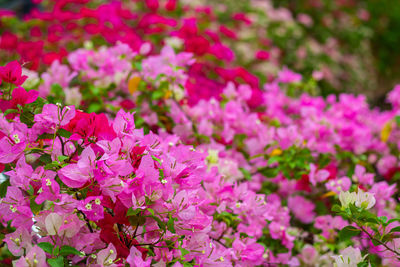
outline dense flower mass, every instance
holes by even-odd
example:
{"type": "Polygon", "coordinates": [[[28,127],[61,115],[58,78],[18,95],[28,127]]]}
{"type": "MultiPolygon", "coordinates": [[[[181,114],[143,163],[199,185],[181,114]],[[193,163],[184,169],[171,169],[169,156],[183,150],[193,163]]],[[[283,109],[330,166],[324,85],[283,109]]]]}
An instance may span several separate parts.
{"type": "MultiPolygon", "coordinates": [[[[400,84],[387,95],[388,109],[370,108],[366,96],[341,93],[320,96],[326,79],[334,85],[341,84],[316,68],[310,73],[299,67],[301,74],[289,67],[279,55],[278,45],[258,36],[249,49],[240,46],[253,40],[246,33],[260,32],[287,23],[286,28],[275,29],[296,31],[299,23],[311,28],[312,19],[301,13],[295,21],[288,10],[275,8],[267,1],[246,1],[242,11],[225,4],[216,5],[216,12],[203,1],[199,3],[183,1],[62,1],[41,3],[49,9],[34,10],[21,22],[7,12],[1,13],[1,22],[6,26],[0,40],[0,59],[14,51],[20,56],[19,61],[6,57],[0,67],[0,216],[1,264],[19,266],[332,266],[400,266],[400,227],[398,186],[400,167],[400,84]],[[8,25],[14,21],[20,33],[8,25]]],[[[313,43],[315,49],[334,50],[334,44],[321,45],[313,43]]],[[[336,59],[341,65],[347,56],[341,54],[336,59]]]]}

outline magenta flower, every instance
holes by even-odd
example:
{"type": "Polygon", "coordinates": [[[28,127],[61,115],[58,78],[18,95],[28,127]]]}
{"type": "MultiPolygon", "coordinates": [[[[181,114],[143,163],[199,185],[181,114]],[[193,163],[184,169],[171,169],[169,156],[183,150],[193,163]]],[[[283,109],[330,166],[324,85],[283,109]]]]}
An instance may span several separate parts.
{"type": "Polygon", "coordinates": [[[33,103],[37,98],[39,93],[38,92],[38,91],[33,90],[27,91],[23,88],[22,87],[18,87],[13,90],[12,95],[11,104],[13,107],[17,107],[17,105],[19,105],[23,106],[27,104],[33,103]]]}
{"type": "Polygon", "coordinates": [[[143,267],[149,267],[151,263],[151,258],[149,258],[146,260],[144,260],[141,252],[134,246],[132,246],[130,250],[130,253],[126,260],[130,265],[130,266],[143,267]]]}
{"type": "Polygon", "coordinates": [[[4,82],[11,83],[17,86],[19,86],[23,84],[28,77],[29,76],[23,75],[22,74],[22,70],[21,65],[17,62],[19,61],[12,61],[7,64],[8,65],[2,66],[0,66],[0,77],[4,82]]]}
{"type": "Polygon", "coordinates": [[[295,216],[299,220],[304,223],[309,223],[313,222],[315,215],[314,208],[315,210],[315,204],[301,196],[298,195],[293,197],[289,197],[288,202],[288,206],[291,211],[295,216]]]}
{"type": "Polygon", "coordinates": [[[87,147],[82,153],[80,158],[76,164],[70,164],[64,167],[58,171],[61,180],[68,186],[75,188],[79,188],[83,186],[87,182],[94,177],[93,174],[93,170],[95,167],[95,161],[96,157],[94,152],[91,147],[87,147]]]}
{"type": "Polygon", "coordinates": [[[34,120],[36,123],[33,128],[37,130],[40,133],[49,132],[53,132],[58,127],[63,126],[69,123],[75,116],[75,106],[67,106],[63,108],[59,105],[51,104],[47,104],[43,106],[42,113],[34,115],[34,120]]]}
{"type": "Polygon", "coordinates": [[[90,196],[92,197],[88,197],[84,200],[80,201],[80,202],[77,208],[85,214],[89,220],[96,221],[100,220],[104,218],[104,208],[102,204],[102,201],[103,197],[101,196],[90,196]]]}

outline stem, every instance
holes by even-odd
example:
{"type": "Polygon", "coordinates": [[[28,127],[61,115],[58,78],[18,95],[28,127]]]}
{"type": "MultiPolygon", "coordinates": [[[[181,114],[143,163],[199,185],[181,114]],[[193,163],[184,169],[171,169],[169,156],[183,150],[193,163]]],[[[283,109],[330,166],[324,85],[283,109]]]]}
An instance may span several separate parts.
{"type": "MultiPolygon", "coordinates": [[[[90,231],[92,233],[94,232],[90,224],[90,222],[86,216],[82,211],[78,210],[79,213],[83,215],[81,216],[83,216],[90,231]]],[[[80,200],[80,199],[77,193],[75,195],[78,200],[80,200]]]]}
{"type": "Polygon", "coordinates": [[[60,135],[58,135],[58,137],[61,143],[62,155],[66,156],[65,153],[65,145],[60,135]]]}
{"type": "Polygon", "coordinates": [[[227,245],[226,245],[219,240],[217,239],[212,239],[215,241],[223,246],[223,247],[228,248],[227,245]]]}
{"type": "Polygon", "coordinates": [[[360,230],[366,234],[367,234],[370,239],[375,241],[386,248],[386,249],[390,251],[398,256],[400,256],[400,253],[394,250],[389,247],[383,242],[381,240],[377,239],[371,235],[368,231],[361,226],[357,224],[360,228],[360,230]]]}

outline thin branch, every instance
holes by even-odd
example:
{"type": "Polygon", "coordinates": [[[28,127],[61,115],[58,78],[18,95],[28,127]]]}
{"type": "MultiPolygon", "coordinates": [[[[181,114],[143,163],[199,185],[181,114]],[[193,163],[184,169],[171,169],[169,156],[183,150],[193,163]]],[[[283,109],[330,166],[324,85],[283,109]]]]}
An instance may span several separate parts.
{"type": "Polygon", "coordinates": [[[386,248],[388,250],[400,257],[400,253],[387,246],[385,243],[378,239],[377,239],[371,235],[368,231],[361,226],[358,225],[362,231],[366,234],[367,234],[370,239],[375,241],[386,248]]]}

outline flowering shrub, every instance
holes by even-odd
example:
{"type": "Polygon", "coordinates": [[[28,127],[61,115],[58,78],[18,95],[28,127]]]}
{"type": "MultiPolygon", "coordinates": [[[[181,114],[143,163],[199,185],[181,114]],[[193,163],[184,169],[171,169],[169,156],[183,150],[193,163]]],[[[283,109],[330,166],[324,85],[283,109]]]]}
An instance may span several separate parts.
{"type": "MultiPolygon", "coordinates": [[[[263,196],[247,191],[246,183],[239,186],[224,181],[219,173],[207,172],[204,153],[196,152],[192,147],[180,144],[177,135],[159,136],[152,133],[144,134],[142,129],[136,129],[133,114],[120,110],[111,122],[104,114],[91,114],[76,110],[74,106],[63,106],[59,104],[48,104],[33,90],[27,92],[21,86],[12,90],[11,97],[4,97],[4,106],[25,97],[26,101],[20,101],[15,109],[6,109],[1,117],[2,144],[1,161],[7,179],[1,205],[1,217],[6,232],[5,241],[11,253],[21,257],[14,263],[18,266],[33,264],[44,267],[47,263],[53,266],[70,263],[116,266],[126,263],[136,266],[149,266],[152,260],[170,264],[182,262],[209,265],[229,265],[237,260],[246,265],[261,264],[264,248],[256,243],[269,216],[268,207],[263,196]],[[233,243],[228,246],[220,240],[231,239],[233,243]]],[[[12,61],[1,70],[4,88],[13,88],[26,78],[21,75],[21,67],[12,61]]]]}
{"type": "MultiPolygon", "coordinates": [[[[316,81],[285,67],[262,81],[244,68],[229,64],[231,55],[212,32],[207,33],[216,42],[206,46],[203,31],[192,18],[185,19],[176,31],[164,30],[174,23],[158,13],[160,1],[130,3],[153,11],[146,15],[164,26],[154,28],[156,23],[141,24],[140,28],[156,40],[132,42],[127,33],[132,30],[121,21],[133,15],[116,2],[99,6],[95,14],[84,8],[79,10],[90,17],[103,14],[104,24],[88,26],[86,21],[75,29],[80,35],[81,26],[116,45],[97,45],[103,41],[77,42],[61,57],[56,56],[38,71],[28,70],[16,60],[0,65],[0,169],[1,173],[0,196],[1,261],[2,265],[31,266],[330,266],[399,266],[400,256],[398,249],[400,227],[397,185],[399,177],[400,86],[396,86],[386,99],[391,108],[384,111],[369,107],[365,96],[348,94],[315,96],[316,81]],[[108,23],[121,26],[121,33],[106,31],[108,23]],[[176,45],[183,41],[184,49],[176,45]]],[[[80,8],[86,1],[60,1],[53,7],[64,15],[65,4],[80,8]]],[[[177,12],[184,7],[166,0],[165,12],[177,12]]],[[[226,38],[235,39],[237,33],[221,25],[219,30],[226,38]]],[[[245,14],[238,14],[234,18],[244,24],[251,24],[245,14]]],[[[59,46],[72,40],[62,36],[53,42],[59,46]]],[[[266,51],[258,51],[256,56],[259,61],[268,59],[266,51]]],[[[212,16],[211,10],[198,8],[196,14],[212,16]]],[[[239,60],[233,64],[245,64],[239,60]]]]}
{"type": "Polygon", "coordinates": [[[145,54],[157,52],[166,44],[195,54],[198,60],[188,73],[194,81],[191,92],[206,97],[217,96],[223,88],[223,83],[232,80],[239,81],[243,80],[254,88],[273,77],[285,65],[303,74],[306,79],[319,85],[313,91],[320,91],[325,95],[333,91],[369,92],[376,87],[376,78],[372,68],[373,54],[368,42],[372,38],[369,27],[359,23],[359,18],[354,19],[342,12],[338,22],[331,13],[331,9],[316,9],[325,20],[321,22],[319,18],[297,10],[293,13],[281,3],[280,7],[275,7],[272,1],[243,0],[240,4],[233,0],[216,1],[159,0],[151,1],[82,1],[78,0],[58,1],[41,1],[41,9],[35,9],[21,21],[8,12],[1,13],[1,26],[0,58],[8,62],[11,51],[32,69],[37,69],[42,64],[50,65],[53,61],[65,59],[70,51],[80,48],[84,44],[98,46],[108,43],[114,45],[119,41],[126,43],[135,51],[141,49],[145,54]],[[343,45],[343,39],[348,40],[350,47],[343,45]],[[321,25],[329,29],[321,32],[321,25]]]}

